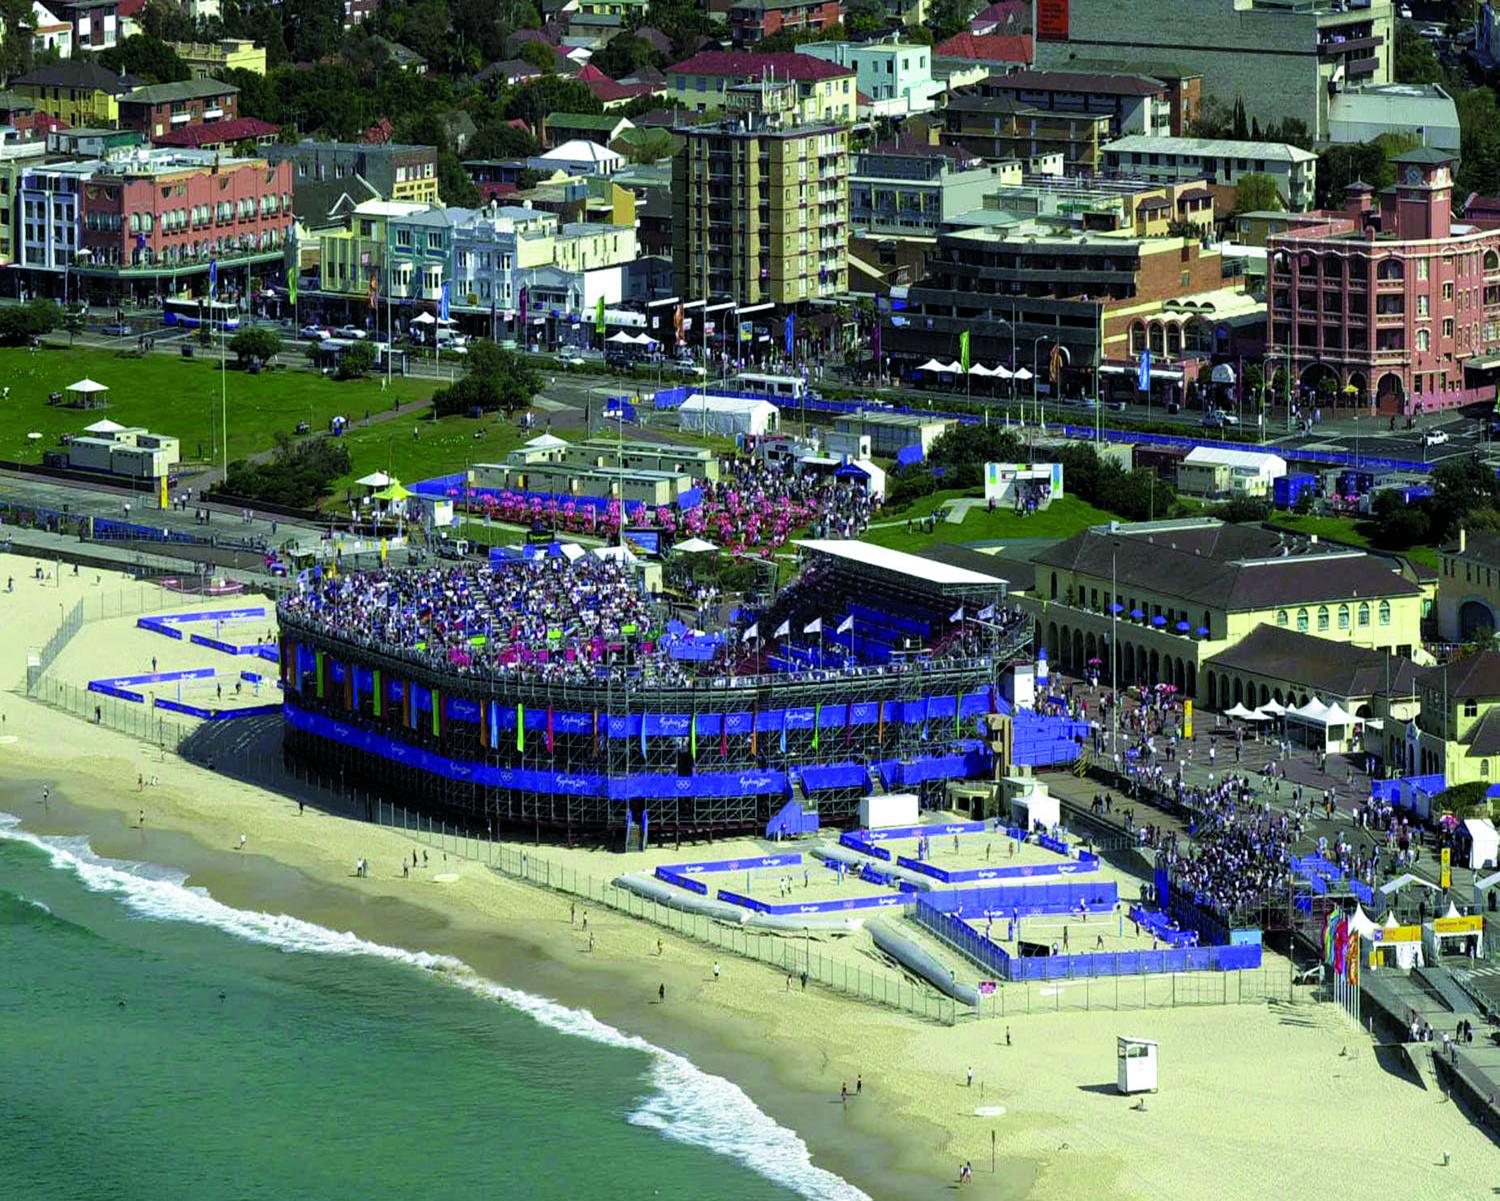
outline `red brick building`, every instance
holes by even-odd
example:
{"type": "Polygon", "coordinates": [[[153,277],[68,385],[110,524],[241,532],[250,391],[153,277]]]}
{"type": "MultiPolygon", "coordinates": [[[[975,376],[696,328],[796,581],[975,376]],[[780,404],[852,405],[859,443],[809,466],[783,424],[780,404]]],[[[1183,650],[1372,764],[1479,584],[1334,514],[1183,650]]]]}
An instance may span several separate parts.
{"type": "Polygon", "coordinates": [[[735,47],[748,47],[764,38],[783,31],[800,32],[821,30],[843,20],[842,0],[733,0],[729,9],[729,21],[732,41],[735,47]]]}
{"type": "Polygon", "coordinates": [[[1452,154],[1421,147],[1396,158],[1397,184],[1376,198],[1367,184],[1350,185],[1346,209],[1316,214],[1326,219],[1315,226],[1300,225],[1268,238],[1267,376],[1278,398],[1291,386],[1292,393],[1347,403],[1375,404],[1382,413],[1425,413],[1493,399],[1500,364],[1500,230],[1452,219],[1452,154]]]}
{"type": "Polygon", "coordinates": [[[79,243],[92,267],[155,274],[151,268],[170,268],[175,276],[207,271],[209,259],[218,258],[222,269],[239,262],[279,259],[292,223],[292,166],[288,162],[272,165],[261,159],[226,159],[206,151],[158,150],[101,162],[82,188],[79,243]]]}
{"type": "Polygon", "coordinates": [[[118,102],[120,127],[135,129],[149,140],[154,141],[189,126],[236,120],[238,116],[238,88],[210,78],[192,80],[140,87],[121,97],[118,102]]]}

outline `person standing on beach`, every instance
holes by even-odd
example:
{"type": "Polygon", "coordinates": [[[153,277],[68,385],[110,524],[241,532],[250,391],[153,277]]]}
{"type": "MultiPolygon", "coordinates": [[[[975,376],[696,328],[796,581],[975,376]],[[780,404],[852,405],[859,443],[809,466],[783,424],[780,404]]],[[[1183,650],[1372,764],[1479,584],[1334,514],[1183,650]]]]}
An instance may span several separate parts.
{"type": "Polygon", "coordinates": [[[588,939],[588,949],[589,953],[593,953],[595,942],[594,935],[590,932],[588,939]]]}
{"type": "Polygon", "coordinates": [[[658,998],[660,1003],[664,1003],[665,995],[665,989],[664,982],[659,984],[658,993],[658,998]]]}
{"type": "Polygon", "coordinates": [[[849,1091],[846,1083],[841,1083],[841,1104],[847,1105],[847,1101],[849,1096],[849,1091]]]}
{"type": "Polygon", "coordinates": [[[146,819],[144,811],[140,809],[138,817],[138,828],[143,829],[146,819]]]}
{"type": "Polygon", "coordinates": [[[972,1087],[974,1075],[974,1071],[971,1065],[967,1070],[966,1075],[966,1087],[972,1087]]]}
{"type": "Polygon", "coordinates": [[[245,833],[241,833],[237,850],[243,851],[245,848],[249,837],[245,833]]]}
{"type": "Polygon", "coordinates": [[[857,1096],[862,1094],[862,1074],[857,1075],[855,1092],[857,1096]]]}
{"type": "Polygon", "coordinates": [[[720,964],[716,959],[713,963],[712,968],[713,979],[717,982],[720,977],[720,964]]]}
{"type": "Polygon", "coordinates": [[[659,938],[656,941],[656,948],[658,957],[662,957],[664,953],[663,939],[659,938]]]}

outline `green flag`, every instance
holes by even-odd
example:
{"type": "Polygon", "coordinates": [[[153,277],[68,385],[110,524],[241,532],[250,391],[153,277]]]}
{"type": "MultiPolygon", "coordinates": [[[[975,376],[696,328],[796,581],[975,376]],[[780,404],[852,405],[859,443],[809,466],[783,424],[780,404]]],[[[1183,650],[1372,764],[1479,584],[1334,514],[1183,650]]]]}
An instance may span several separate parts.
{"type": "Polygon", "coordinates": [[[696,712],[691,716],[690,737],[690,757],[696,762],[698,751],[698,740],[697,733],[696,712]]]}
{"type": "Polygon", "coordinates": [[[286,278],[289,302],[296,306],[297,300],[297,267],[294,265],[287,267],[286,278]]]}
{"type": "Polygon", "coordinates": [[[970,332],[966,330],[960,334],[960,361],[962,369],[966,374],[969,371],[970,365],[970,332]]]}
{"type": "Polygon", "coordinates": [[[518,704],[516,710],[516,750],[523,753],[525,749],[525,712],[523,704],[518,704]]]}
{"type": "Polygon", "coordinates": [[[596,333],[602,337],[606,332],[605,301],[602,295],[598,300],[596,307],[595,320],[596,333]]]}

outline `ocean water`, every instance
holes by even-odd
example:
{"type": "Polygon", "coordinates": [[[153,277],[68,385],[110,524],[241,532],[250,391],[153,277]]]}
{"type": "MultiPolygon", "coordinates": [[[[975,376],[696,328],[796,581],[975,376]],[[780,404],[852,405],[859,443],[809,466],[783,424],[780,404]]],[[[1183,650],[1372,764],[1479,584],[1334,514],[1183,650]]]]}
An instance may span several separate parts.
{"type": "Polygon", "coordinates": [[[267,1198],[567,1199],[710,1198],[716,1201],[867,1200],[857,1188],[811,1164],[802,1140],[761,1112],[737,1086],[580,1011],[482,979],[457,960],[386,947],[292,918],[232,909],[156,865],[100,859],[82,839],[36,837],[0,813],[0,1198],[233,1201],[267,1198]]]}

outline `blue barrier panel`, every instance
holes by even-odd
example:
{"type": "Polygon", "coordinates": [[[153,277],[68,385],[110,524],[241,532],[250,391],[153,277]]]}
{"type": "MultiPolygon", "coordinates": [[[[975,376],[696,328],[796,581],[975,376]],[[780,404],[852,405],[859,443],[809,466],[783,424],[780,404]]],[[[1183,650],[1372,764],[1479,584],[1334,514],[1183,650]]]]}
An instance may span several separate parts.
{"type": "Polygon", "coordinates": [[[209,621],[230,621],[267,617],[267,610],[265,606],[249,606],[224,610],[204,611],[196,611],[185,613],[171,613],[138,619],[138,626],[150,622],[157,622],[169,625],[178,625],[209,621]]]}
{"type": "Polygon", "coordinates": [[[840,835],[840,844],[860,853],[890,862],[893,857],[889,851],[875,844],[866,841],[856,833],[846,832],[840,835]]]}
{"type": "Polygon", "coordinates": [[[183,639],[182,631],[173,627],[160,618],[139,618],[137,624],[138,628],[142,628],[155,633],[179,640],[183,639]]]}
{"type": "Polygon", "coordinates": [[[868,771],[862,764],[850,763],[821,766],[809,766],[801,769],[800,777],[804,790],[811,791],[840,788],[860,788],[868,792],[870,784],[868,771]]]}
{"type": "Polygon", "coordinates": [[[868,842],[878,842],[895,839],[902,839],[926,836],[949,836],[965,834],[984,833],[988,828],[987,822],[955,822],[857,831],[857,836],[868,842]]]}
{"type": "Polygon", "coordinates": [[[801,866],[803,857],[799,852],[778,854],[721,861],[710,861],[669,865],[672,871],[686,875],[727,872],[789,866],[801,866]]]}
{"type": "Polygon", "coordinates": [[[917,893],[897,892],[884,895],[859,897],[842,900],[785,904],[774,904],[758,901],[721,889],[716,894],[718,899],[763,913],[778,916],[801,916],[832,913],[863,909],[904,907],[916,903],[917,893]]]}
{"type": "Polygon", "coordinates": [[[1113,910],[1119,900],[1117,884],[1111,880],[1094,877],[1085,879],[1046,880],[1025,884],[1006,884],[935,891],[925,894],[931,904],[944,911],[974,916],[993,915],[1003,917],[1015,915],[1058,914],[1077,912],[1086,904],[1091,913],[1113,910]]]}
{"type": "Polygon", "coordinates": [[[665,866],[658,866],[655,870],[655,876],[662,881],[685,890],[706,896],[708,892],[707,887],[700,881],[681,874],[665,866]]]}
{"type": "Polygon", "coordinates": [[[253,684],[258,684],[263,682],[264,678],[261,674],[253,671],[241,670],[239,674],[240,679],[253,684]]]}
{"type": "Polygon", "coordinates": [[[185,681],[214,678],[216,671],[212,668],[199,668],[178,671],[147,673],[137,675],[102,678],[90,684],[124,685],[141,686],[179,683],[185,681]]]}
{"type": "Polygon", "coordinates": [[[1059,875],[1087,874],[1098,870],[1098,861],[1086,862],[1070,860],[1054,864],[1013,865],[995,868],[943,869],[926,862],[902,856],[896,861],[899,865],[946,883],[960,883],[1059,875]]]}
{"type": "Polygon", "coordinates": [[[758,912],[769,912],[768,906],[763,902],[723,889],[718,889],[715,895],[719,900],[758,912]]]}
{"type": "Polygon", "coordinates": [[[235,709],[210,709],[174,701],[164,698],[156,698],[154,704],[156,708],[177,712],[202,719],[215,721],[274,715],[281,711],[281,705],[266,705],[235,709]]]}
{"type": "Polygon", "coordinates": [[[89,691],[136,703],[144,703],[145,695],[116,687],[107,682],[95,680],[88,683],[87,690],[89,691]]]}

